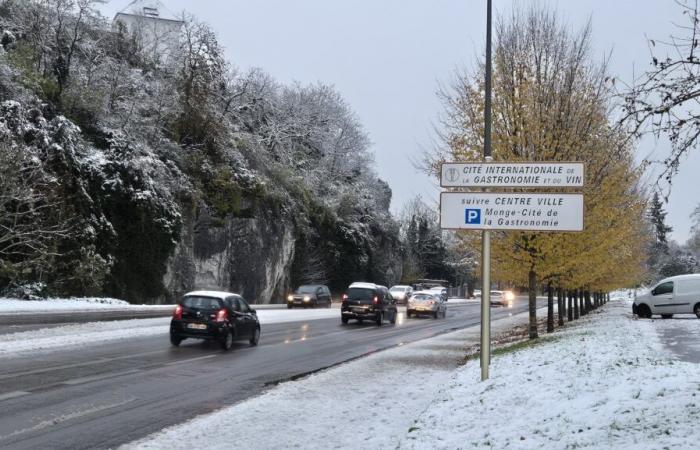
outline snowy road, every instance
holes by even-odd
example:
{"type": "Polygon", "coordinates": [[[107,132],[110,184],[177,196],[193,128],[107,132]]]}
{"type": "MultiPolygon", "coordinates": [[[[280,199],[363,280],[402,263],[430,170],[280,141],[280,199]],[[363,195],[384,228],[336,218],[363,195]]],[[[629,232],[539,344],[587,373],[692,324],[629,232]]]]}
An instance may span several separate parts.
{"type": "MultiPolygon", "coordinates": [[[[214,344],[186,342],[179,348],[169,347],[166,328],[161,334],[103,342],[97,345],[60,349],[47,353],[17,357],[4,357],[0,366],[0,448],[108,448],[137,439],[163,428],[259,394],[274,383],[400,344],[427,338],[446,331],[478,324],[480,306],[476,303],[449,306],[448,318],[443,320],[421,319],[405,320],[402,314],[396,326],[341,325],[338,318],[309,320],[264,325],[260,346],[254,349],[242,344],[225,354],[214,344]]],[[[526,311],[526,299],[518,299],[513,309],[492,308],[495,317],[526,311]]]]}

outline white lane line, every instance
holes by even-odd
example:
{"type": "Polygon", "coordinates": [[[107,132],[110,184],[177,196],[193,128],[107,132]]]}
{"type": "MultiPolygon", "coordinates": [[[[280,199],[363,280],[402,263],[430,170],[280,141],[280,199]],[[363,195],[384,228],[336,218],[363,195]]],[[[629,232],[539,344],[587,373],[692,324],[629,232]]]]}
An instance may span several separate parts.
{"type": "Polygon", "coordinates": [[[37,431],[71,420],[110,409],[122,406],[136,400],[136,398],[131,398],[120,402],[97,406],[86,409],[82,411],[77,411],[70,413],[64,414],[60,416],[43,421],[31,427],[13,431],[12,433],[5,435],[0,435],[0,441],[30,432],[37,431]]]}
{"type": "Polygon", "coordinates": [[[212,358],[218,356],[215,354],[212,355],[208,355],[200,357],[193,358],[176,361],[165,364],[165,366],[169,366],[174,365],[187,363],[200,360],[212,358]]]}
{"type": "Polygon", "coordinates": [[[132,369],[127,371],[119,372],[113,372],[97,375],[78,378],[61,382],[60,384],[67,385],[77,385],[99,380],[113,378],[121,376],[136,373],[141,371],[138,369],[132,369]]]}
{"type": "Polygon", "coordinates": [[[3,401],[30,394],[30,392],[22,391],[14,391],[12,392],[7,393],[3,394],[0,394],[0,401],[3,401]]]}
{"type": "Polygon", "coordinates": [[[79,363],[67,364],[63,365],[46,367],[44,368],[21,372],[17,372],[0,375],[0,380],[19,377],[22,376],[51,372],[57,370],[79,367],[100,364],[123,359],[129,359],[164,352],[161,350],[142,353],[108,358],[101,357],[91,361],[79,363]]]}

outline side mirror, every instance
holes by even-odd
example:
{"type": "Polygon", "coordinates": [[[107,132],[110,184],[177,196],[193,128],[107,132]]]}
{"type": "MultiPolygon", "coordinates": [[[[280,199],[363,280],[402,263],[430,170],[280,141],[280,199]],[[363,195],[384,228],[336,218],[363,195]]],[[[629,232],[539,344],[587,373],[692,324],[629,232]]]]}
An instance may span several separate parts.
{"type": "Polygon", "coordinates": [[[250,307],[250,312],[251,314],[255,314],[256,315],[257,313],[255,309],[251,308],[250,307]]]}

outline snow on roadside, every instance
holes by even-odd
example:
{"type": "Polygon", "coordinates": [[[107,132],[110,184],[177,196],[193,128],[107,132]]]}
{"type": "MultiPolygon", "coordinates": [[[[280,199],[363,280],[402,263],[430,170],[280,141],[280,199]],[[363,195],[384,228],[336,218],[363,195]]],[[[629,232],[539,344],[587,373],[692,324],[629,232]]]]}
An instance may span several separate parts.
{"type": "MultiPolygon", "coordinates": [[[[100,344],[121,339],[141,338],[159,335],[165,336],[169,329],[170,318],[160,318],[94,322],[68,325],[14,333],[0,334],[0,357],[7,356],[15,356],[25,353],[53,350],[64,347],[76,347],[100,344]]],[[[330,318],[339,318],[340,314],[337,309],[305,309],[303,310],[258,310],[257,314],[263,326],[262,330],[264,335],[264,325],[268,324],[281,323],[330,318]]]]}
{"type": "Polygon", "coordinates": [[[39,300],[24,300],[9,298],[0,298],[0,313],[41,312],[55,312],[79,310],[88,311],[92,310],[115,309],[122,309],[152,307],[161,308],[165,306],[161,305],[132,305],[123,300],[108,298],[50,298],[39,300]]]}
{"type": "Polygon", "coordinates": [[[494,358],[491,370],[492,377],[486,382],[480,383],[478,361],[460,368],[447,386],[417,420],[400,444],[401,448],[499,448],[526,449],[613,448],[617,449],[696,448],[700,435],[697,425],[700,415],[700,389],[699,366],[672,360],[668,352],[663,350],[653,322],[632,319],[629,302],[618,301],[606,305],[604,314],[595,313],[583,319],[578,325],[556,334],[556,341],[509,353],[494,358]]]}

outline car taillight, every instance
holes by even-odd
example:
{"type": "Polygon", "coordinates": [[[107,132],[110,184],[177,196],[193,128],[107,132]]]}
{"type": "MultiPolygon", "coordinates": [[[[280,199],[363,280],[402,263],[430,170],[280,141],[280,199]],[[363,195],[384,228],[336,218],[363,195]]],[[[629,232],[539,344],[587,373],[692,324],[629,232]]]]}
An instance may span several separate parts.
{"type": "Polygon", "coordinates": [[[173,313],[173,319],[182,319],[182,315],[183,309],[181,305],[177,305],[173,313]]]}
{"type": "Polygon", "coordinates": [[[342,303],[346,303],[348,299],[348,295],[347,294],[343,294],[342,299],[342,303]]]}
{"type": "Polygon", "coordinates": [[[435,303],[435,302],[431,300],[431,301],[426,302],[431,305],[435,303]]]}
{"type": "Polygon", "coordinates": [[[223,322],[227,320],[228,318],[228,311],[225,309],[223,308],[219,310],[216,315],[216,322],[223,322]]]}
{"type": "Polygon", "coordinates": [[[379,297],[377,296],[376,295],[373,299],[373,303],[376,305],[377,304],[379,304],[379,297]]]}

